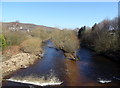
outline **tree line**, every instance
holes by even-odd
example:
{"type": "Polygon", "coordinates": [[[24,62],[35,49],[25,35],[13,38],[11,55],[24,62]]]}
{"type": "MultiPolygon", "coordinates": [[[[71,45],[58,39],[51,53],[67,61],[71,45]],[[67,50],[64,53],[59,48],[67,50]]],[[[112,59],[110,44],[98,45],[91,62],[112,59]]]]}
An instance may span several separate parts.
{"type": "Polygon", "coordinates": [[[89,48],[100,54],[104,53],[105,54],[113,54],[118,55],[118,54],[120,51],[120,28],[119,30],[120,26],[120,17],[117,17],[111,20],[107,19],[106,19],[101,22],[97,23],[96,23],[90,28],[85,26],[80,28],[78,32],[78,38],[80,39],[81,43],[81,45],[89,48]]]}

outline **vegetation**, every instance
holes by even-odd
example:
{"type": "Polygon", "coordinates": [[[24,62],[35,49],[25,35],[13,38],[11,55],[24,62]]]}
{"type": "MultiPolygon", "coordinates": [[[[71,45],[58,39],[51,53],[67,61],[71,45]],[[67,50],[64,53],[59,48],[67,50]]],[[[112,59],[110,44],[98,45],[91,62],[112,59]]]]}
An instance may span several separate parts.
{"type": "Polygon", "coordinates": [[[9,30],[2,33],[6,36],[5,37],[6,40],[7,46],[18,45],[28,38],[27,34],[25,33],[23,33],[19,31],[14,31],[16,32],[10,31],[9,30]]]}
{"type": "Polygon", "coordinates": [[[6,47],[6,42],[5,38],[3,34],[0,34],[0,49],[6,47]]]}
{"type": "Polygon", "coordinates": [[[23,52],[34,53],[32,54],[37,54],[42,51],[42,42],[47,40],[50,39],[51,39],[53,43],[54,43],[56,47],[62,50],[66,53],[70,53],[65,55],[67,55],[72,54],[70,55],[75,55],[76,52],[79,47],[79,41],[78,39],[79,38],[82,44],[94,50],[98,53],[111,52],[118,52],[116,51],[120,50],[120,42],[119,44],[120,36],[120,31],[119,33],[117,22],[118,24],[118,18],[114,18],[116,19],[110,20],[106,19],[99,23],[95,23],[92,28],[89,28],[85,26],[80,28],[80,29],[78,32],[78,37],[77,39],[76,33],[74,30],[62,29],[64,30],[57,29],[59,28],[48,29],[44,27],[37,27],[29,32],[13,31],[7,30],[9,29],[4,28],[3,33],[3,34],[1,37],[1,38],[3,42],[4,43],[0,46],[13,46],[17,45],[20,46],[20,50],[22,50],[23,52]]]}
{"type": "Polygon", "coordinates": [[[97,24],[97,23],[94,24],[92,28],[83,30],[81,28],[78,33],[78,38],[82,39],[81,40],[81,45],[83,45],[97,52],[98,53],[106,54],[110,53],[108,54],[113,54],[117,53],[117,55],[119,50],[120,52],[120,38],[119,40],[120,30],[118,28],[118,18],[115,18],[111,20],[106,19],[101,22],[97,24]]]}
{"type": "Polygon", "coordinates": [[[16,31],[12,31],[7,28],[6,29],[4,26],[3,33],[5,36],[6,43],[7,47],[10,46],[20,46],[20,50],[24,52],[35,54],[37,54],[41,52],[42,50],[42,42],[47,41],[45,40],[51,39],[52,41],[56,46],[58,48],[62,50],[67,53],[71,53],[71,55],[73,55],[79,47],[79,41],[76,35],[75,31],[66,29],[62,30],[61,30],[57,28],[49,29],[42,27],[38,27],[34,29],[33,28],[30,32],[16,31]]]}
{"type": "Polygon", "coordinates": [[[33,37],[36,37],[41,39],[43,41],[48,40],[50,38],[50,34],[51,32],[50,31],[52,30],[48,30],[43,28],[36,28],[38,29],[33,29],[31,33],[29,34],[33,37]]]}
{"type": "Polygon", "coordinates": [[[79,42],[77,37],[74,31],[73,30],[69,30],[65,29],[64,30],[60,30],[56,28],[57,29],[51,29],[51,30],[40,28],[38,28],[34,30],[29,34],[33,37],[36,37],[41,39],[43,41],[50,39],[51,39],[56,46],[58,48],[65,51],[66,52],[71,53],[75,53],[75,52],[79,47],[79,42]]]}
{"type": "Polygon", "coordinates": [[[35,54],[35,55],[40,54],[41,51],[42,53],[42,47],[41,49],[42,45],[42,40],[41,40],[38,38],[34,38],[30,37],[32,38],[26,40],[20,44],[21,50],[24,52],[35,54]]]}
{"type": "Polygon", "coordinates": [[[77,37],[74,31],[73,30],[69,30],[63,29],[65,30],[56,30],[52,36],[52,40],[55,45],[59,48],[65,51],[66,52],[71,53],[75,53],[76,51],[79,47],[79,42],[77,37]]]}
{"type": "Polygon", "coordinates": [[[104,32],[99,36],[101,37],[96,40],[95,41],[95,46],[94,44],[95,48],[95,51],[99,53],[113,51],[113,52],[117,51],[118,47],[119,49],[119,45],[118,42],[119,44],[117,37],[117,35],[112,36],[114,35],[111,36],[111,34],[109,34],[109,33],[105,31],[106,32],[104,32]]]}

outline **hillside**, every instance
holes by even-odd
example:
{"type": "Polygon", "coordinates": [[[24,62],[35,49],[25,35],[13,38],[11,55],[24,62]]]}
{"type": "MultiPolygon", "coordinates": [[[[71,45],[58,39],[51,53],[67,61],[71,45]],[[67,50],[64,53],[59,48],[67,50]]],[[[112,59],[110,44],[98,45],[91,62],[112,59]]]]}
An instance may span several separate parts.
{"type": "Polygon", "coordinates": [[[2,22],[2,27],[8,29],[16,29],[17,27],[18,30],[21,29],[25,30],[28,29],[30,30],[38,28],[47,29],[56,29],[52,27],[49,27],[41,25],[37,25],[28,23],[24,23],[14,22],[2,22]]]}

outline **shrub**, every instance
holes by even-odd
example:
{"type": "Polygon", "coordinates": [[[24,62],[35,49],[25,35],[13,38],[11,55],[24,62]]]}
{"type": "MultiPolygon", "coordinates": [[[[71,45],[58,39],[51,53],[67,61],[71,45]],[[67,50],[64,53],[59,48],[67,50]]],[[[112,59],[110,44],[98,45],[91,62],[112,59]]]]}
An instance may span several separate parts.
{"type": "Polygon", "coordinates": [[[67,30],[63,29],[65,30],[57,30],[53,33],[55,34],[52,34],[52,40],[55,45],[59,48],[64,50],[65,51],[70,53],[74,53],[79,47],[79,42],[76,35],[75,36],[75,32],[72,30],[67,30]]]}
{"type": "Polygon", "coordinates": [[[41,40],[38,38],[34,38],[36,37],[25,40],[22,44],[21,42],[20,46],[21,48],[20,49],[24,52],[35,54],[37,55],[38,54],[41,52],[42,52],[42,47],[41,49],[42,45],[42,40],[41,40]]]}
{"type": "Polygon", "coordinates": [[[5,38],[3,34],[0,34],[0,49],[5,47],[6,46],[6,42],[5,38]]]}
{"type": "Polygon", "coordinates": [[[18,45],[28,38],[28,35],[25,33],[18,31],[14,31],[16,32],[10,31],[9,30],[4,32],[5,38],[7,42],[8,47],[9,46],[14,45],[18,45]]]}
{"type": "Polygon", "coordinates": [[[49,39],[50,37],[50,30],[45,29],[41,28],[36,28],[38,29],[33,29],[31,33],[30,33],[33,37],[37,37],[43,40],[44,41],[49,39]]]}
{"type": "Polygon", "coordinates": [[[85,30],[87,31],[83,31],[85,32],[83,33],[81,38],[80,38],[82,43],[86,44],[86,43],[90,45],[92,43],[91,39],[92,40],[91,34],[91,30],[85,30]]]}
{"type": "Polygon", "coordinates": [[[113,51],[115,52],[118,48],[119,46],[119,44],[118,40],[117,35],[110,35],[110,33],[109,32],[105,32],[105,31],[101,33],[100,38],[95,40],[95,51],[99,53],[103,52],[107,52],[110,51],[108,52],[113,51]]]}
{"type": "Polygon", "coordinates": [[[116,18],[113,20],[103,20],[103,21],[99,23],[94,25],[91,29],[92,30],[86,30],[83,34],[81,38],[81,40],[82,44],[87,45],[87,47],[94,50],[99,53],[115,52],[119,51],[120,50],[119,35],[120,32],[119,31],[117,23],[117,19],[116,18]]]}

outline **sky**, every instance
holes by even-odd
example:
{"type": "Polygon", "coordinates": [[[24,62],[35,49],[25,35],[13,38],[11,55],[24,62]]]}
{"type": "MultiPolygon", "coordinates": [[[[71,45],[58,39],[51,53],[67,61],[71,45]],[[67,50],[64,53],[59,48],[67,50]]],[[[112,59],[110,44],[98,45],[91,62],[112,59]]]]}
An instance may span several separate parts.
{"type": "Polygon", "coordinates": [[[119,0],[0,0],[3,2],[119,2],[119,0]]]}
{"type": "Polygon", "coordinates": [[[86,26],[90,26],[90,27],[94,25],[94,23],[97,23],[105,19],[113,19],[113,18],[118,16],[118,3],[116,2],[2,2],[2,21],[5,22],[12,22],[18,20],[19,22],[26,23],[31,23],[39,25],[49,26],[51,27],[68,28],[73,29],[79,27],[86,25],[86,26]]]}

